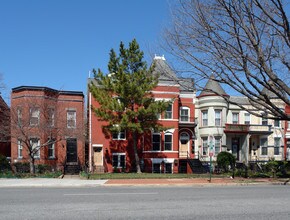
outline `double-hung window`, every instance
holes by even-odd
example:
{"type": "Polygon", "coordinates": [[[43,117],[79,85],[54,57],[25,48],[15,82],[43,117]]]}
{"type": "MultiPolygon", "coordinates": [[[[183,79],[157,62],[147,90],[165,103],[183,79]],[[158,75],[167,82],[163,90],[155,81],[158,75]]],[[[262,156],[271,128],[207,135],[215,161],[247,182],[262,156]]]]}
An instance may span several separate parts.
{"type": "Polygon", "coordinates": [[[120,168],[125,168],[125,163],[126,165],[125,160],[126,162],[125,157],[125,153],[113,153],[112,157],[113,161],[112,160],[113,164],[113,167],[120,168]]]}
{"type": "Polygon", "coordinates": [[[217,156],[219,152],[220,154],[221,150],[221,137],[220,136],[216,136],[215,139],[215,146],[214,144],[215,150],[215,156],[217,156]]]}
{"type": "Polygon", "coordinates": [[[30,108],[30,126],[37,126],[39,125],[40,113],[40,109],[37,107],[34,107],[30,108]]]}
{"type": "Polygon", "coordinates": [[[232,113],[232,123],[234,124],[238,124],[239,122],[239,113],[232,113]]]}
{"type": "Polygon", "coordinates": [[[280,154],[279,150],[280,151],[281,142],[281,138],[279,137],[275,137],[274,140],[274,155],[278,155],[280,154]]]}
{"type": "Polygon", "coordinates": [[[164,118],[167,119],[172,119],[172,104],[169,104],[165,112],[164,118]]]}
{"type": "Polygon", "coordinates": [[[209,111],[206,110],[202,111],[202,126],[208,126],[208,112],[209,111]]]}
{"type": "Polygon", "coordinates": [[[246,112],[244,115],[244,124],[249,125],[250,123],[250,113],[246,112]]]}
{"type": "Polygon", "coordinates": [[[262,118],[262,125],[268,125],[268,119],[266,118],[262,118]]]}
{"type": "Polygon", "coordinates": [[[268,154],[268,142],[267,138],[261,138],[260,140],[261,154],[263,156],[267,156],[268,154]]]}
{"type": "Polygon", "coordinates": [[[21,158],[19,159],[23,158],[23,147],[22,142],[20,139],[17,141],[18,147],[18,158],[21,158]]]}
{"type": "Polygon", "coordinates": [[[215,110],[215,126],[221,126],[221,110],[215,110]]]}
{"type": "Polygon", "coordinates": [[[55,141],[53,140],[49,140],[48,149],[48,158],[55,158],[55,141]]]}
{"type": "Polygon", "coordinates": [[[153,133],[152,136],[152,150],[155,151],[160,151],[161,137],[160,133],[153,133]]]}
{"type": "Polygon", "coordinates": [[[276,120],[278,119],[274,120],[274,127],[278,127],[277,128],[281,127],[280,124],[280,120],[276,120]]]}
{"type": "Polygon", "coordinates": [[[53,108],[49,108],[47,112],[47,122],[49,127],[53,127],[54,126],[54,122],[55,112],[53,108]]]}
{"type": "Polygon", "coordinates": [[[126,138],[126,133],[123,129],[122,131],[116,132],[112,132],[112,139],[115,140],[125,140],[126,138]]]}
{"type": "Polygon", "coordinates": [[[67,128],[76,128],[76,111],[74,110],[67,110],[67,128]]]}
{"type": "Polygon", "coordinates": [[[17,123],[20,128],[22,125],[22,109],[21,108],[17,108],[17,123]]]}
{"type": "Polygon", "coordinates": [[[31,138],[30,140],[30,144],[32,149],[34,158],[40,158],[40,140],[37,138],[31,138]]]}
{"type": "Polygon", "coordinates": [[[172,134],[170,133],[165,133],[164,138],[164,150],[167,151],[172,151],[172,134]]]}
{"type": "Polygon", "coordinates": [[[180,107],[180,121],[183,122],[189,122],[189,118],[190,116],[189,112],[189,108],[187,107],[180,107]]]}
{"type": "Polygon", "coordinates": [[[203,156],[207,156],[208,154],[208,138],[202,138],[202,154],[203,156]]]}

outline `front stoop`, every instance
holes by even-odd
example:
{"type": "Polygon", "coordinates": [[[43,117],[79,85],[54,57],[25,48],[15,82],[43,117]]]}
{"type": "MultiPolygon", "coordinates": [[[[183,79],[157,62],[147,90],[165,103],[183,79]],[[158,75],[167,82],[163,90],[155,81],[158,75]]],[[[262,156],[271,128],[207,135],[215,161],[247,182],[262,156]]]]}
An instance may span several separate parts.
{"type": "Polygon", "coordinates": [[[67,174],[63,176],[63,179],[80,179],[80,176],[78,175],[73,175],[67,174]]]}

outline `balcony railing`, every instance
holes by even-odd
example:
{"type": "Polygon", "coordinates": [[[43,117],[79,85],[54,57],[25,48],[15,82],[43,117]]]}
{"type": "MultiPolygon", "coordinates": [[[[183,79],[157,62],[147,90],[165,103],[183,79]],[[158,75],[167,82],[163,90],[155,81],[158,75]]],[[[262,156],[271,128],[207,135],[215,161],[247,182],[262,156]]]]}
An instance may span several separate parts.
{"type": "Polygon", "coordinates": [[[181,116],[179,119],[179,124],[182,125],[186,125],[195,126],[196,122],[195,124],[195,118],[193,117],[181,116]]]}
{"type": "Polygon", "coordinates": [[[271,125],[258,125],[240,124],[225,124],[225,128],[224,132],[227,133],[271,133],[271,125]]]}

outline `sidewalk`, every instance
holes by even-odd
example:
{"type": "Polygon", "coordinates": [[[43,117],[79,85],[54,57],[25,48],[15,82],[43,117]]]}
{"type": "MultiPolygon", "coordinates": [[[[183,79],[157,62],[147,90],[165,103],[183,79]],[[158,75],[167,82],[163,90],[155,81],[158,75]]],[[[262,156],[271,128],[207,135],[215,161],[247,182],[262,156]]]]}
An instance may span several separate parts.
{"type": "Polygon", "coordinates": [[[5,187],[92,187],[102,185],[108,180],[85,180],[78,178],[79,179],[73,178],[68,179],[48,178],[37,178],[17,179],[6,179],[2,178],[4,179],[0,179],[0,188],[5,187]]]}
{"type": "MultiPolygon", "coordinates": [[[[104,184],[106,185],[115,186],[119,185],[126,186],[142,186],[146,185],[150,186],[155,185],[155,186],[160,185],[164,186],[168,185],[183,186],[211,186],[224,185],[222,186],[231,185],[248,185],[265,184],[284,185],[284,184],[286,180],[274,180],[270,178],[249,179],[241,178],[237,178],[233,179],[229,178],[212,178],[210,182],[209,179],[205,178],[186,178],[182,179],[110,179],[104,184]]],[[[290,185],[288,181],[285,185],[290,185]]]]}
{"type": "Polygon", "coordinates": [[[85,187],[108,186],[216,186],[245,185],[269,184],[274,185],[289,185],[289,179],[286,183],[286,179],[281,180],[281,179],[274,180],[270,178],[254,179],[249,179],[237,178],[233,179],[227,178],[212,178],[211,182],[206,178],[201,178],[167,179],[120,179],[98,180],[89,180],[77,178],[65,178],[61,179],[53,178],[28,178],[26,179],[0,179],[0,188],[5,187],[85,187]]]}

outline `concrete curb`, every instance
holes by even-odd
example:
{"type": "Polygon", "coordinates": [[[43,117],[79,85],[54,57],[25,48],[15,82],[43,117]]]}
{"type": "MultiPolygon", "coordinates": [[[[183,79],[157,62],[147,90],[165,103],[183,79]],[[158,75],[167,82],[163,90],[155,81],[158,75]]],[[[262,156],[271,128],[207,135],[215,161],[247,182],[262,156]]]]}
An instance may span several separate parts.
{"type": "Polygon", "coordinates": [[[38,178],[16,179],[4,179],[0,179],[0,188],[15,187],[96,187],[100,186],[111,187],[117,186],[136,187],[153,187],[151,186],[160,187],[169,186],[182,187],[203,187],[226,186],[238,186],[261,185],[290,185],[289,180],[272,181],[266,180],[257,180],[255,183],[255,180],[244,180],[215,179],[210,183],[205,179],[130,179],[122,179],[118,180],[114,179],[106,180],[91,180],[76,178],[61,179],[55,178],[38,178]]]}
{"type": "Polygon", "coordinates": [[[27,179],[0,179],[0,188],[5,187],[93,187],[103,185],[108,180],[92,180],[72,179],[60,179],[40,178],[29,178],[27,179]]]}

